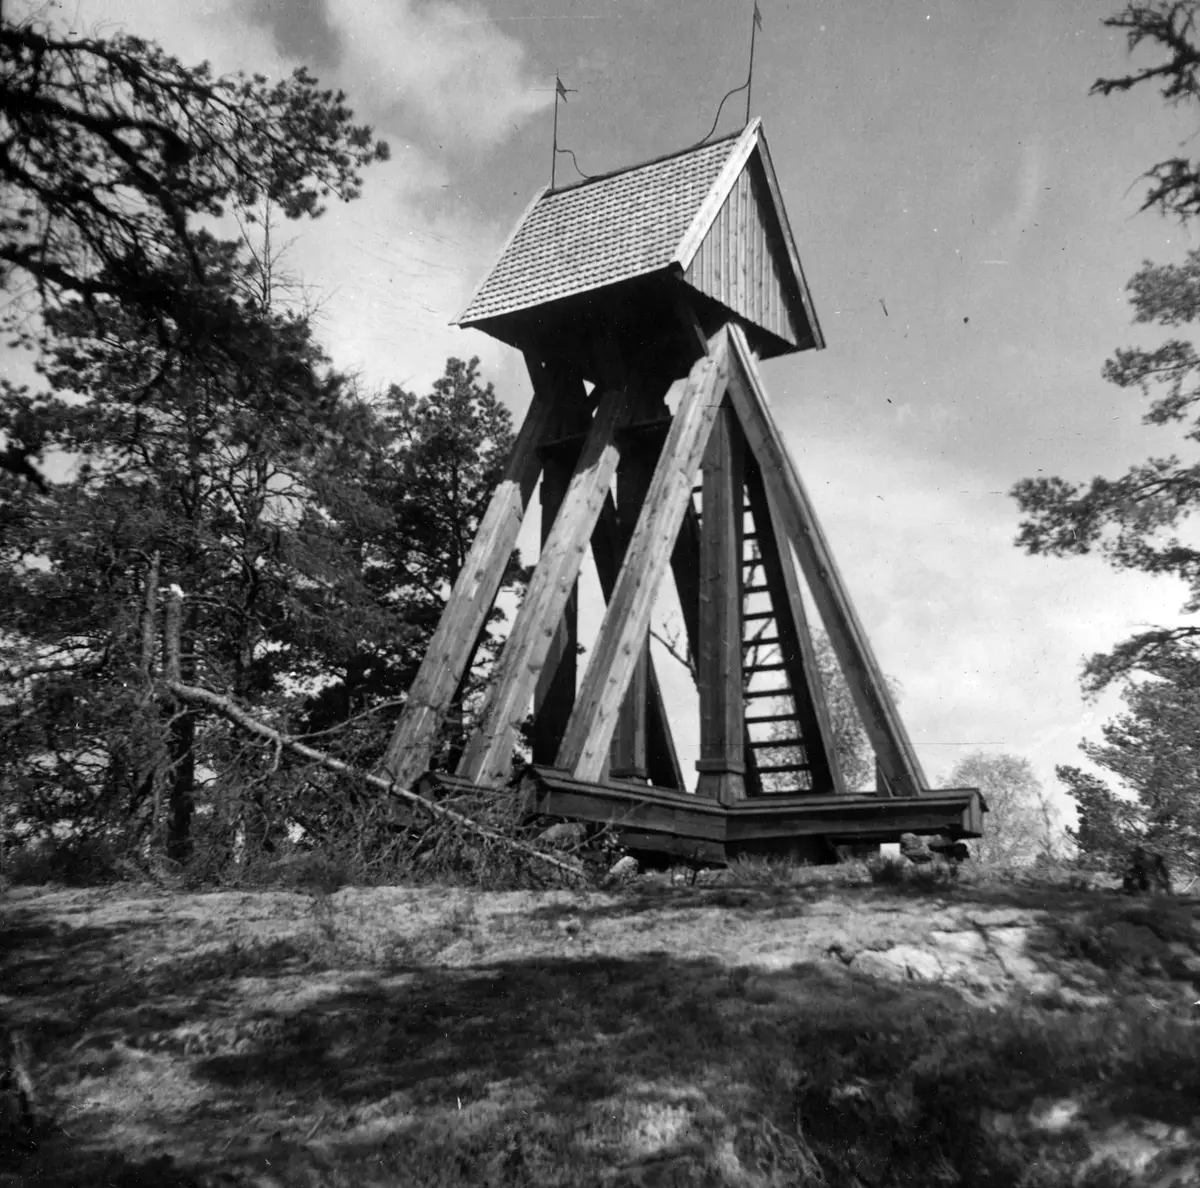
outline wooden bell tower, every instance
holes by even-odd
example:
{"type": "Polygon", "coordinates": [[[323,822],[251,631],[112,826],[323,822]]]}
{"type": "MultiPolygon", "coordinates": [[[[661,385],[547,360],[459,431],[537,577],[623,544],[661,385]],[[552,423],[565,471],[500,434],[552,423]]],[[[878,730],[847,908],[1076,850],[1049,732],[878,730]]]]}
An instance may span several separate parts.
{"type": "Polygon", "coordinates": [[[431,794],[464,784],[497,789],[513,781],[513,746],[533,709],[533,764],[518,778],[531,813],[617,823],[630,848],[718,860],[737,852],[781,849],[819,858],[835,843],[895,841],[903,831],[979,836],[983,807],[976,790],[930,791],[793,461],[772,418],[756,360],[825,346],[761,128],[757,119],[733,137],[535,197],[458,323],[486,331],[524,353],[535,393],[508,463],[412,688],[382,764],[397,785],[431,794]],[[429,772],[441,726],[467,671],[539,478],[542,552],[500,657],[489,697],[452,774],[429,772]],[[650,611],[669,570],[679,599],[701,706],[697,791],[687,792],[649,643],[650,611]],[[837,656],[877,757],[875,792],[851,794],[840,773],[801,590],[801,573],[837,656]],[[577,654],[578,578],[589,547],[608,609],[582,671],[577,654]]]}

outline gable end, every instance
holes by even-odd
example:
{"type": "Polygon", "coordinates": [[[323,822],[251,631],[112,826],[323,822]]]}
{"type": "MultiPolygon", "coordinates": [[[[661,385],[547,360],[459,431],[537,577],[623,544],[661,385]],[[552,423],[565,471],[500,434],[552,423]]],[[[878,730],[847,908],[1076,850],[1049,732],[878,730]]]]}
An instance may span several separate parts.
{"type": "Polygon", "coordinates": [[[693,287],[798,350],[815,345],[801,298],[791,274],[790,260],[758,153],[751,154],[685,271],[683,279],[693,287]]]}

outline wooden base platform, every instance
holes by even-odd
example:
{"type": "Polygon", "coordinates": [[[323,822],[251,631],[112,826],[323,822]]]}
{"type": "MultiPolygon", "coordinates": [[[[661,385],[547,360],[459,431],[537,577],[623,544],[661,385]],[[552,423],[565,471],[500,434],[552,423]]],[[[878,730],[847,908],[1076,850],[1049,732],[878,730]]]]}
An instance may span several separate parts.
{"type": "MultiPolygon", "coordinates": [[[[778,794],[748,799],[727,807],[689,793],[615,779],[602,784],[579,781],[559,769],[529,766],[519,779],[517,790],[527,815],[613,825],[625,847],[638,854],[673,856],[694,861],[719,864],[740,855],[783,854],[814,863],[832,861],[836,846],[898,842],[902,833],[940,834],[956,840],[982,836],[983,799],[976,788],[930,790],[919,797],[786,795],[778,794]]],[[[436,800],[472,788],[471,783],[445,773],[426,773],[416,785],[416,792],[436,800]]]]}

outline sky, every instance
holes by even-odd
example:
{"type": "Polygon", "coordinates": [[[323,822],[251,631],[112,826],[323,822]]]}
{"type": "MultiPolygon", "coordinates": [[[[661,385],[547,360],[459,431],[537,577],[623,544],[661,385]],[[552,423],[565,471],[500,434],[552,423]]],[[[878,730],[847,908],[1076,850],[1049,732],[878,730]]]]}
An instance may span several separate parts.
{"type": "MultiPolygon", "coordinates": [[[[1140,209],[1139,175],[1161,158],[1195,150],[1196,114],[1166,107],[1152,89],[1106,98],[1088,96],[1093,81],[1129,69],[1124,37],[1100,24],[1119,4],[1092,0],[761,0],[751,113],[762,117],[788,213],[828,346],[763,365],[771,400],[883,669],[900,681],[900,710],[932,782],[942,782],[957,758],[976,749],[1022,754],[1052,792],[1055,764],[1081,762],[1077,746],[1120,706],[1113,695],[1085,704],[1077,684],[1082,661],[1148,623],[1177,622],[1182,586],[1109,570],[1100,560],[1029,558],[1012,546],[1020,516],[1008,491],[1018,479],[1046,474],[1082,481],[1179,448],[1177,435],[1141,426],[1145,399],[1105,384],[1101,366],[1115,348],[1156,339],[1132,323],[1125,284],[1143,260],[1176,261],[1193,245],[1186,227],[1140,209]]],[[[286,264],[319,304],[319,334],[338,365],[355,371],[366,391],[394,383],[425,391],[450,356],[480,356],[484,373],[519,418],[531,393],[521,356],[485,335],[451,326],[535,191],[548,182],[555,71],[573,92],[559,114],[560,140],[592,174],[693,145],[711,127],[721,95],[746,79],[753,0],[482,0],[62,0],[41,10],[78,33],[129,31],[155,40],[185,61],[276,76],[301,64],[346,93],[357,116],[391,144],[392,161],[369,169],[360,201],[331,208],[316,224],[289,226],[286,264]]],[[[746,116],[743,95],[728,102],[718,132],[736,132],[746,116]]],[[[695,739],[680,738],[686,767],[695,739]]]]}

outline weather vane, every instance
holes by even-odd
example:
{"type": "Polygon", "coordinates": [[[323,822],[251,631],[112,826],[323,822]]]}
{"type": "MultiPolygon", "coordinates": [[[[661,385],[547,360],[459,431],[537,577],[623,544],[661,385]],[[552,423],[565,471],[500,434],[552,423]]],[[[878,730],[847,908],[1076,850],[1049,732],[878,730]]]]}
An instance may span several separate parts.
{"type": "Polygon", "coordinates": [[[745,125],[750,123],[752,83],[756,32],[762,28],[762,15],[756,0],[753,6],[749,69],[746,83],[732,89],[721,100],[710,131],[694,147],[699,147],[708,141],[716,130],[725,104],[730,97],[744,90],[747,95],[745,125]]]}
{"type": "Polygon", "coordinates": [[[751,96],[753,72],[755,40],[755,34],[757,30],[762,28],[762,16],[756,0],[754,2],[753,13],[748,78],[746,86],[747,91],[746,112],[746,124],[750,123],[751,113],[751,96]]]}
{"type": "MultiPolygon", "coordinates": [[[[553,143],[552,160],[551,191],[555,185],[556,164],[559,151],[557,144],[557,128],[559,99],[566,103],[568,93],[577,93],[574,89],[566,89],[556,71],[553,131],[553,143]]],[[[570,150],[561,150],[565,152],[570,150]]]]}

